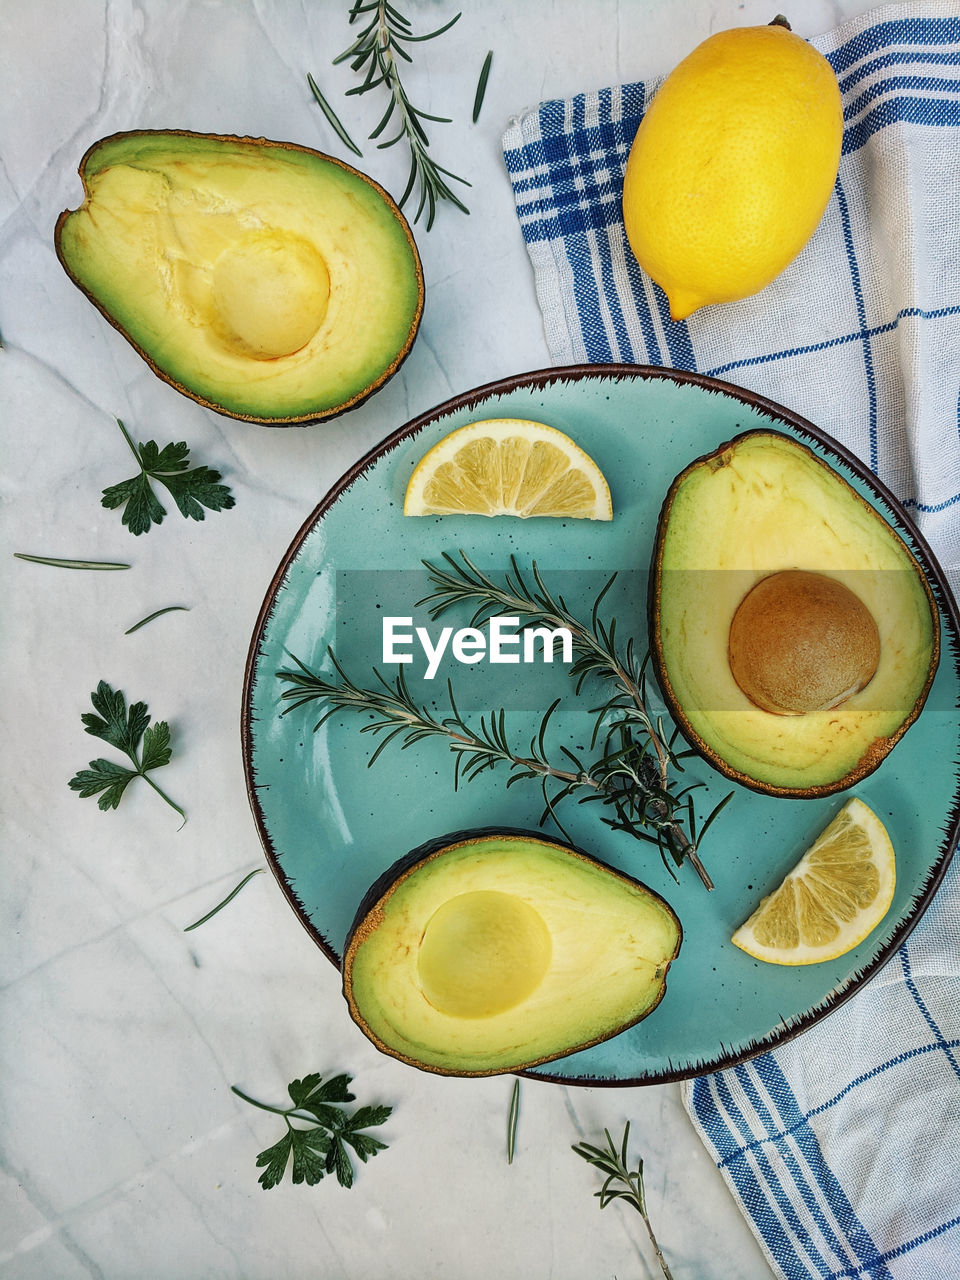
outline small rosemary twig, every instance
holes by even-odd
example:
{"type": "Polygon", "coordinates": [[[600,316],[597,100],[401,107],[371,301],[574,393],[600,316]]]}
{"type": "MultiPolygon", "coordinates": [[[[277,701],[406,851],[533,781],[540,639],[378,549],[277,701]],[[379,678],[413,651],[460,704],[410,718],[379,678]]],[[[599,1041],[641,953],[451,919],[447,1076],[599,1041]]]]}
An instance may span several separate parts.
{"type": "MultiPolygon", "coordinates": [[[[427,605],[433,621],[456,605],[467,603],[475,606],[470,625],[479,627],[497,612],[515,614],[528,625],[541,624],[570,630],[576,659],[570,670],[578,693],[589,674],[613,683],[614,693],[597,712],[594,746],[603,725],[607,724],[606,747],[615,734],[620,738],[619,750],[604,755],[599,778],[604,790],[621,792],[625,801],[643,795],[643,807],[631,812],[631,824],[622,828],[632,830],[636,823],[655,826],[678,865],[688,858],[707,888],[714,887],[697,853],[694,827],[690,835],[674,817],[676,795],[671,798],[668,771],[678,760],[663,739],[662,727],[652,721],[646,707],[645,662],[637,659],[633,638],[629,637],[622,655],[618,650],[615,619],[608,624],[601,618],[600,608],[617,575],[613,574],[594,601],[588,626],[583,624],[567,607],[563,599],[549,592],[534,561],[530,585],[513,557],[502,587],[460,551],[458,559],[444,552],[447,569],[424,561],[434,590],[417,605],[427,605]],[[632,736],[635,730],[655,754],[658,780],[655,784],[644,752],[632,736]]],[[[714,819],[729,796],[711,813],[703,830],[714,819]]]]}
{"type": "Polygon", "coordinates": [[[362,726],[360,733],[385,734],[367,763],[370,767],[394,738],[404,737],[404,747],[432,736],[447,737],[451,750],[456,753],[454,787],[499,764],[507,764],[513,774],[511,781],[525,778],[554,779],[568,786],[598,786],[582,766],[573,771],[552,766],[543,755],[543,742],[548,722],[558,703],[549,708],[531,745],[529,757],[515,754],[507,738],[505,712],[501,709],[481,718],[479,730],[470,729],[458,711],[450,682],[447,687],[450,712],[440,720],[413,699],[402,670],[392,684],[375,668],[376,687],[359,687],[348,676],[330,649],[327,653],[340,678],[339,684],[313,672],[292,654],[299,671],[277,671],[278,678],[292,685],[280,697],[292,703],[283,714],[315,700],[328,704],[314,728],[315,732],[335,713],[344,709],[372,713],[375,718],[362,726]]]}
{"type": "Polygon", "coordinates": [[[594,1194],[600,1199],[601,1210],[614,1199],[625,1199],[641,1214],[665,1280],[673,1280],[672,1274],[662,1252],[653,1230],[646,1207],[643,1179],[643,1160],[639,1159],[636,1171],[631,1172],[627,1164],[627,1150],[630,1125],[626,1122],[620,1149],[615,1146],[608,1130],[604,1130],[607,1142],[606,1151],[585,1142],[573,1145],[573,1151],[605,1174],[605,1180],[600,1190],[594,1194]]]}
{"type": "Polygon", "coordinates": [[[437,163],[428,153],[429,142],[422,121],[449,123],[449,118],[430,114],[412,105],[401,80],[397,60],[413,61],[404,44],[430,40],[450,29],[460,17],[460,13],[440,27],[424,35],[413,35],[410,21],[386,0],[355,0],[348,17],[351,24],[362,15],[370,15],[370,21],[353,43],[334,59],[334,65],[350,59],[353,71],[365,71],[365,78],[361,84],[347,91],[348,95],[360,95],[384,84],[390,95],[390,102],[383,116],[369,137],[376,140],[396,114],[400,126],[395,135],[378,145],[379,149],[389,148],[404,139],[408,144],[411,162],[407,185],[397,204],[402,207],[419,185],[419,202],[413,221],[417,221],[426,209],[426,230],[432,228],[438,200],[447,200],[465,213],[470,212],[444,179],[449,178],[466,186],[470,183],[437,163]]]}
{"type": "MultiPolygon", "coordinates": [[[[614,816],[603,820],[612,827],[656,844],[667,867],[667,850],[678,866],[696,850],[694,837],[681,849],[669,839],[674,828],[682,830],[673,813],[682,808],[693,822],[692,804],[660,787],[658,771],[645,744],[637,744],[627,736],[623,747],[607,751],[588,769],[567,747],[560,748],[574,768],[559,768],[546,758],[546,736],[552,715],[561,701],[557,699],[545,712],[526,756],[515,753],[507,734],[505,710],[501,709],[482,717],[476,731],[465,722],[457,707],[450,681],[447,685],[449,712],[439,719],[412,697],[402,669],[391,683],[375,668],[376,685],[364,688],[351,680],[331,650],[327,651],[339,681],[315,673],[293,654],[296,670],[278,670],[277,677],[291,686],[280,695],[289,704],[283,714],[315,701],[327,704],[313,730],[317,731],[333,714],[347,709],[373,716],[359,730],[382,738],[367,763],[370,767],[390,743],[401,738],[403,748],[430,737],[444,737],[455,754],[454,788],[503,763],[509,770],[508,786],[521,779],[539,780],[545,805],[542,823],[548,815],[564,830],[555,810],[558,802],[580,789],[587,789],[583,799],[599,799],[612,808],[614,816]],[[550,782],[559,786],[552,796],[548,789],[550,782]]],[[[698,858],[690,860],[708,889],[714,887],[698,858]]]]}
{"type": "Polygon", "coordinates": [[[125,630],[124,634],[129,635],[134,633],[159,617],[173,611],[190,611],[187,606],[173,606],[162,607],[146,616],[129,628],[125,630]]]}
{"type": "Polygon", "coordinates": [[[184,928],[184,932],[191,931],[203,925],[230,903],[253,877],[263,872],[264,868],[258,867],[246,874],[236,886],[214,907],[197,920],[184,928]]]}

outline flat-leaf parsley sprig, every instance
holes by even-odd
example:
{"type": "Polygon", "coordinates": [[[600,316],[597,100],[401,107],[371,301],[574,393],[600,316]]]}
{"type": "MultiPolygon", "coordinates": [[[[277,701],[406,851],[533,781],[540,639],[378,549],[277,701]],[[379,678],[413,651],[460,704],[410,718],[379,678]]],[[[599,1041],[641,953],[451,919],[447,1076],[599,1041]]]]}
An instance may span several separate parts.
{"type": "Polygon", "coordinates": [[[124,752],[134,767],[101,757],[89,762],[89,767],[72,777],[67,785],[85,799],[97,794],[99,808],[104,811],[117,808],[129,784],[136,778],[142,778],[186,821],[184,810],[171,799],[149,775],[151,771],[168,764],[172,755],[170,730],[165,720],[150,725],[151,717],[144,702],[136,702],[127,708],[124,694],[101,680],[90,698],[96,713],[84,713],[81,718],[85,731],[124,752]]]}
{"type": "Polygon", "coordinates": [[[350,1150],[364,1163],[388,1145],[364,1131],[387,1122],[393,1107],[383,1105],[363,1106],[349,1114],[340,1104],[354,1101],[355,1097],[348,1089],[352,1078],[344,1073],[324,1081],[319,1073],[314,1073],[289,1083],[288,1090],[293,1106],[285,1108],[272,1106],[255,1100],[235,1085],[231,1090],[250,1105],[284,1117],[286,1132],[279,1142],[259,1153],[255,1164],[264,1170],[258,1181],[265,1191],[279,1185],[292,1158],[292,1183],[314,1185],[327,1175],[334,1172],[341,1186],[350,1188],[355,1180],[350,1150]],[[293,1120],[304,1122],[308,1127],[295,1127],[293,1120]]]}
{"type": "Polygon", "coordinates": [[[102,506],[110,510],[123,507],[122,522],[135,536],[146,532],[155,524],[159,525],[167,514],[150,481],[158,482],[166,487],[183,517],[201,521],[205,518],[205,508],[214,511],[228,510],[236,504],[228,487],[221,483],[221,472],[205,466],[189,467],[189,446],[183,441],[166,445],[161,450],[153,440],[137,445],[122,422],[117,418],[117,423],[140,468],[138,475],[102,490],[102,506]]]}

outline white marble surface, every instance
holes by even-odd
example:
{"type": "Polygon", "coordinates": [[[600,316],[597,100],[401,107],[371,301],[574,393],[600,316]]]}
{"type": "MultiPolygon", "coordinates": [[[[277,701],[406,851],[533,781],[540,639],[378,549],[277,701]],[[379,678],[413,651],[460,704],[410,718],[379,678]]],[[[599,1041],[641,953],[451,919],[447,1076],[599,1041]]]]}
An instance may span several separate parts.
{"type": "MultiPolygon", "coordinates": [[[[363,407],[323,427],[273,432],[208,413],[160,382],[64,276],[52,249],[55,216],[81,197],[75,167],[90,142],[120,129],[170,127],[284,138],[345,155],[305,88],[312,69],[358,140],[377,120],[373,102],[343,97],[352,73],[330,61],[351,39],[345,0],[5,0],[0,9],[0,422],[3,428],[2,703],[4,863],[0,926],[0,1275],[6,1280],[263,1278],[573,1278],[658,1275],[639,1216],[617,1205],[598,1215],[594,1175],[568,1148],[629,1120],[646,1162],[649,1209],[677,1278],[759,1280],[771,1272],[685,1115],[675,1086],[587,1091],[524,1081],[516,1162],[505,1164],[504,1130],[511,1080],[463,1081],[427,1077],[377,1054],[349,1021],[333,967],[317,952],[269,876],[257,877],[226,910],[193,934],[181,931],[263,858],[245,796],[238,728],[244,658],[257,611],[276,564],[305,516],[346,467],[394,427],[456,392],[547,363],[539,312],[498,143],[508,116],[543,98],[664,72],[711,30],[771,19],[767,0],[529,0],[481,0],[437,43],[420,46],[408,79],[413,99],[456,123],[431,127],[437,158],[471,179],[469,218],[444,206],[431,233],[416,227],[428,289],[421,335],[398,378],[363,407]],[[359,1098],[394,1103],[387,1151],[361,1170],[356,1186],[258,1188],[254,1154],[280,1136],[280,1122],[239,1102],[230,1083],[279,1102],[289,1080],[312,1070],[353,1072],[359,1098]],[[148,788],[134,785],[118,811],[105,814],[67,790],[66,780],[98,751],[78,719],[101,677],[173,722],[177,752],[163,782],[190,814],[185,829],[148,788]],[[171,513],[163,526],[136,540],[99,503],[100,490],[130,471],[116,415],[140,438],[188,439],[199,460],[222,468],[238,505],[197,525],[171,513]],[[13,561],[11,551],[131,561],[127,573],[86,575],[13,561]],[[477,73],[487,48],[496,53],[480,124],[469,124],[477,73]],[[152,609],[174,603],[190,606],[129,637],[122,631],[152,609]]],[[[868,4],[807,0],[792,17],[801,34],[819,33],[868,4]]],[[[406,176],[403,154],[366,148],[362,166],[398,195],[406,176]]],[[[421,31],[456,12],[445,0],[412,0],[402,6],[421,31]]]]}

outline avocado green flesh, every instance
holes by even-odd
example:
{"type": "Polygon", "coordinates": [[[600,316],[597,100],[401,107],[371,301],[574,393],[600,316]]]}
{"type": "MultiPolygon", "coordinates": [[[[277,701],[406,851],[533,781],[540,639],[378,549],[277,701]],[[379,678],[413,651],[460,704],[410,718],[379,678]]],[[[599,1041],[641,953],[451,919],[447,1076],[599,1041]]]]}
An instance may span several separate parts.
{"type": "Polygon", "coordinates": [[[825,794],[843,787],[876,767],[919,711],[935,671],[939,645],[937,610],[918,564],[897,532],[840,476],[803,445],[776,433],[752,432],[693,464],[677,479],[664,507],[655,558],[653,641],[665,697],[689,739],[721,769],[749,785],[778,793],[825,794]],[[877,624],[880,638],[880,664],[867,686],[836,708],[799,715],[779,715],[754,706],[734,681],[727,656],[730,624],[741,600],[760,579],[783,569],[803,569],[836,577],[864,602],[877,624]]]}
{"type": "Polygon", "coordinates": [[[479,1075],[510,1071],[555,1058],[610,1037],[647,1014],[662,998],[667,970],[680,945],[680,926],[667,904],[646,887],[566,847],[532,837],[492,835],[468,839],[440,848],[401,873],[355,925],[344,956],[344,989],[354,1018],[379,1048],[416,1066],[446,1074],[479,1075]]]}
{"type": "Polygon", "coordinates": [[[419,261],[406,222],[381,190],[354,170],[311,150],[263,140],[159,132],[114,135],[91,148],[80,167],[86,194],[81,208],[62,215],[57,228],[57,251],[68,274],[164,378],[195,398],[235,416],[267,421],[301,420],[326,416],[359,399],[391,374],[413,340],[423,300],[419,261]]]}

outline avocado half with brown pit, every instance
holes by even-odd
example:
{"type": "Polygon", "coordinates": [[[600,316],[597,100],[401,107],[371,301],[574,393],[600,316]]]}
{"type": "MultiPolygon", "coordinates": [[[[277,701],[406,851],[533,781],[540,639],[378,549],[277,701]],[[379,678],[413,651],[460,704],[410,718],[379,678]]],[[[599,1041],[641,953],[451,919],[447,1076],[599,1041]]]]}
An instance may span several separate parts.
{"type": "Polygon", "coordinates": [[[56,251],[66,273],[161,377],[189,397],[228,416],[275,426],[325,419],[357,405],[396,372],[414,342],[424,302],[422,269],[410,228],[390,196],[370,178],[334,158],[292,143],[177,131],[119,132],[91,146],[79,168],[85,195],[80,208],[60,214],[55,233],[56,251]]]}
{"type": "Polygon", "coordinates": [[[484,829],[453,834],[425,844],[397,862],[370,889],[358,911],[347,940],[342,966],[344,993],[354,1020],[379,1049],[418,1068],[446,1075],[479,1076],[522,1070],[604,1041],[647,1016],[663,998],[668,968],[680,949],[681,925],[669,905],[649,888],[572,847],[526,831],[484,829]]]}
{"type": "Polygon", "coordinates": [[[802,798],[828,795],[848,787],[873,772],[920,713],[932,683],[939,659],[939,614],[923,571],[900,534],[838,473],[804,444],[778,432],[751,430],[692,463],[673,482],[660,513],[650,584],[651,651],[664,698],[686,739],[723,774],[760,792],[802,798]]]}

